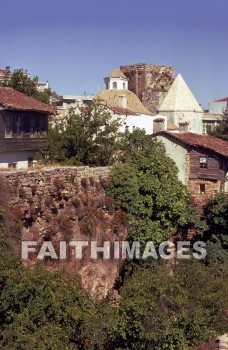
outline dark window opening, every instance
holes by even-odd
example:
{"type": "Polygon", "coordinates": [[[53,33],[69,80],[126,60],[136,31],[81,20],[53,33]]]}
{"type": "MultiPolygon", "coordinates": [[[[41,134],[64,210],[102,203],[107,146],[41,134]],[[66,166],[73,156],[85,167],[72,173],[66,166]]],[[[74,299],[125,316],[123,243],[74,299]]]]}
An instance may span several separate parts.
{"type": "Polygon", "coordinates": [[[47,134],[47,122],[46,118],[40,118],[36,116],[32,115],[33,116],[23,115],[8,115],[4,117],[5,129],[5,137],[7,138],[18,137],[23,137],[23,135],[30,135],[30,137],[45,137],[47,134]]]}
{"type": "Polygon", "coordinates": [[[113,82],[113,89],[117,89],[117,82],[113,82]]]}
{"type": "Polygon", "coordinates": [[[31,157],[29,158],[28,159],[28,167],[32,167],[33,165],[33,158],[31,157]]]}
{"type": "Polygon", "coordinates": [[[201,157],[200,160],[200,168],[208,168],[208,161],[207,157],[201,157]]]}
{"type": "Polygon", "coordinates": [[[8,168],[14,169],[17,168],[17,163],[15,162],[11,162],[13,163],[8,163],[8,168]]]}
{"type": "Polygon", "coordinates": [[[204,184],[200,184],[200,192],[201,194],[206,192],[206,185],[204,184]]]}

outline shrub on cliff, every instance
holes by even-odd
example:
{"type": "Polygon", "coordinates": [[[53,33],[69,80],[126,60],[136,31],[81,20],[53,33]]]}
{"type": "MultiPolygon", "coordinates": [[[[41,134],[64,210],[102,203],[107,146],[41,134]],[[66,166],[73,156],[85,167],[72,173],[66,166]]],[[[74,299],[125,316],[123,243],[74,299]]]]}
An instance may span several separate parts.
{"type": "Polygon", "coordinates": [[[49,130],[48,143],[48,149],[44,156],[46,161],[57,162],[73,165],[106,165],[112,163],[114,154],[118,147],[118,136],[119,122],[113,119],[109,109],[98,102],[91,102],[87,107],[80,108],[78,112],[72,109],[64,119],[60,121],[53,121],[49,130]]]}

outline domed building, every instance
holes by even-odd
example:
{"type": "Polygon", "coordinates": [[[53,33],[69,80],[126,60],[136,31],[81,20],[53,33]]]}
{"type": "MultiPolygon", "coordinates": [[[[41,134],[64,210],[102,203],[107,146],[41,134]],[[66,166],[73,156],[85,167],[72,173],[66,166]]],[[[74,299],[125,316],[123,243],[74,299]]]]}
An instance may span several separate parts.
{"type": "Polygon", "coordinates": [[[135,128],[140,128],[145,130],[147,134],[152,134],[159,131],[167,129],[167,117],[160,115],[152,115],[142,103],[140,100],[132,91],[128,90],[128,79],[121,70],[118,69],[111,72],[108,76],[104,78],[106,89],[96,95],[95,99],[100,101],[108,106],[112,112],[114,117],[120,118],[122,122],[122,126],[120,131],[124,131],[127,128],[130,132],[135,128]]]}

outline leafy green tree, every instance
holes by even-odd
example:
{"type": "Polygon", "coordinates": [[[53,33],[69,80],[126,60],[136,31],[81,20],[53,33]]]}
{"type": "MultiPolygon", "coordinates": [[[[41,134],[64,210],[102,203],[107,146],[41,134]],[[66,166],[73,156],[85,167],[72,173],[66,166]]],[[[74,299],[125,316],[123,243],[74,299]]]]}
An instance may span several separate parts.
{"type": "Polygon", "coordinates": [[[38,91],[37,88],[38,76],[36,76],[32,79],[30,78],[26,72],[22,69],[17,69],[13,71],[15,72],[10,72],[10,67],[6,67],[5,78],[0,83],[0,85],[7,87],[10,87],[28,96],[32,97],[41,101],[42,102],[49,104],[50,102],[50,98],[52,94],[52,92],[50,88],[47,89],[43,92],[38,91]]]}
{"type": "Polygon", "coordinates": [[[110,164],[114,161],[115,153],[118,148],[118,136],[119,122],[113,119],[109,109],[99,102],[92,102],[86,107],[81,108],[77,111],[72,109],[64,119],[60,120],[56,120],[56,117],[52,120],[49,134],[48,149],[44,156],[46,161],[55,162],[62,162],[66,164],[77,165],[101,165],[101,166],[110,164]]]}
{"type": "Polygon", "coordinates": [[[177,263],[163,263],[153,269],[146,269],[140,268],[134,272],[132,276],[126,280],[121,292],[121,301],[119,311],[119,322],[113,326],[111,333],[111,340],[108,349],[127,349],[132,350],[136,349],[165,350],[184,350],[191,349],[213,338],[215,335],[222,334],[227,331],[227,317],[226,313],[227,303],[227,287],[226,282],[228,277],[228,273],[227,269],[216,266],[210,268],[196,261],[180,261],[177,263]]]}
{"type": "Polygon", "coordinates": [[[225,140],[228,140],[228,110],[226,110],[223,115],[223,118],[220,124],[214,130],[210,132],[211,135],[225,140]]]}
{"type": "Polygon", "coordinates": [[[205,220],[207,227],[203,234],[203,239],[207,244],[207,253],[208,253],[206,261],[210,264],[216,261],[227,264],[228,266],[228,194],[226,193],[220,192],[213,198],[208,201],[204,209],[205,220]]]}
{"type": "Polygon", "coordinates": [[[178,221],[186,208],[189,196],[185,186],[179,181],[177,175],[178,171],[175,164],[165,153],[164,146],[141,130],[136,130],[132,133],[126,133],[123,142],[122,161],[124,163],[114,166],[111,173],[112,185],[108,192],[114,197],[116,206],[128,213],[129,223],[129,240],[138,240],[143,244],[151,240],[158,244],[162,241],[170,237],[176,232],[178,221]]]}

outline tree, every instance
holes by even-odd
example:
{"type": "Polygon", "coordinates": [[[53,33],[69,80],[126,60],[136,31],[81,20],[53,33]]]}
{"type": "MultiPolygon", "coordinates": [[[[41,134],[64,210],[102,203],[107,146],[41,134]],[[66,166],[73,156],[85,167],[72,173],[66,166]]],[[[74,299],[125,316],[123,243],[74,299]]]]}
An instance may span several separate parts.
{"type": "Polygon", "coordinates": [[[122,163],[113,167],[111,174],[112,185],[108,192],[114,197],[117,207],[127,212],[129,220],[129,240],[138,240],[143,244],[152,239],[156,245],[170,237],[176,232],[178,221],[186,208],[189,196],[185,186],[177,178],[178,171],[174,162],[166,155],[164,146],[156,140],[148,135],[142,130],[137,129],[132,133],[126,133],[123,141],[122,154],[122,163]]]}
{"type": "Polygon", "coordinates": [[[211,264],[217,261],[228,265],[228,193],[219,192],[213,199],[209,199],[204,209],[205,220],[207,227],[203,234],[203,239],[207,244],[207,257],[206,259],[207,263],[211,264]]]}
{"type": "Polygon", "coordinates": [[[95,101],[90,103],[87,107],[83,107],[76,111],[72,109],[64,119],[60,120],[53,119],[50,126],[50,130],[48,140],[48,148],[44,155],[46,161],[55,162],[60,162],[73,165],[82,165],[102,166],[110,164],[114,161],[115,152],[118,148],[118,136],[119,122],[113,119],[109,109],[105,106],[100,104],[100,102],[95,101]]]}
{"type": "Polygon", "coordinates": [[[35,76],[32,80],[29,76],[23,69],[17,69],[13,71],[15,72],[10,72],[10,67],[6,67],[4,80],[0,82],[0,86],[1,85],[5,87],[10,87],[28,96],[32,97],[41,101],[42,102],[46,103],[50,103],[50,98],[52,94],[52,92],[50,88],[47,89],[43,92],[38,91],[37,88],[38,76],[35,76]]]}
{"type": "Polygon", "coordinates": [[[227,269],[216,266],[210,268],[196,261],[180,261],[176,264],[172,265],[164,262],[157,267],[152,269],[146,269],[140,268],[134,272],[132,276],[126,280],[121,292],[121,301],[119,311],[119,318],[117,324],[113,326],[111,334],[112,334],[109,349],[124,349],[177,350],[184,350],[191,349],[207,341],[216,335],[225,333],[227,330],[227,316],[226,312],[227,298],[227,269]]]}
{"type": "Polygon", "coordinates": [[[210,132],[211,135],[225,140],[228,140],[228,110],[226,110],[223,115],[223,118],[220,124],[214,130],[210,132]]]}

